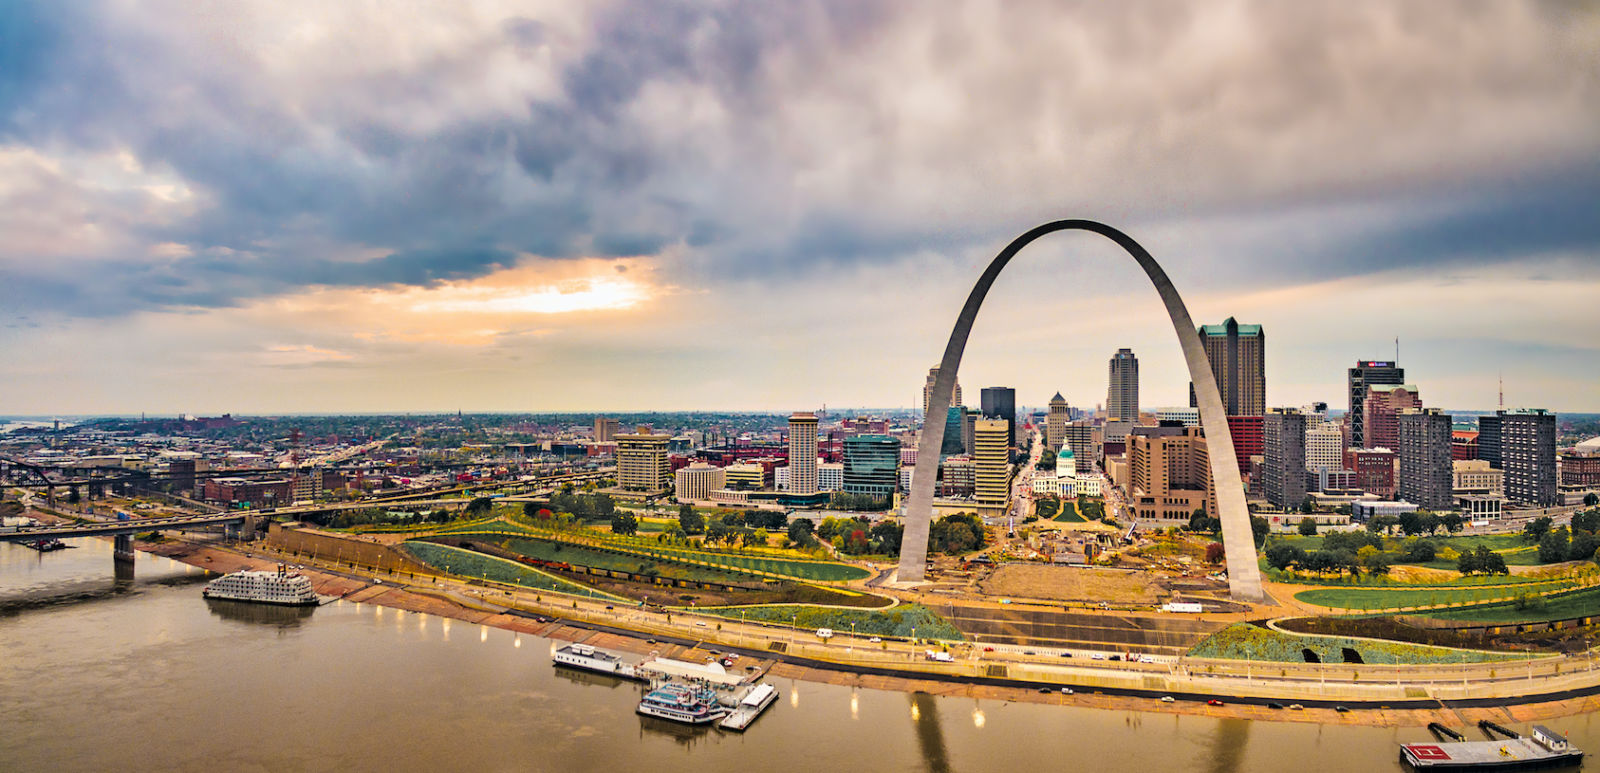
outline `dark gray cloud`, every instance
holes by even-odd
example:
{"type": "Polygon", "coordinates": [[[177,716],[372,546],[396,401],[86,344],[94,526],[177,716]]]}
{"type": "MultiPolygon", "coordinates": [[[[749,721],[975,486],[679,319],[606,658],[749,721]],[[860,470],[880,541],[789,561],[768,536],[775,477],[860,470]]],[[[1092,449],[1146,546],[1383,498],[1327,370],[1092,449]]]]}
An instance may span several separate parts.
{"type": "MultiPolygon", "coordinates": [[[[422,285],[478,277],[523,260],[673,252],[700,278],[790,275],[931,251],[951,255],[997,245],[1039,219],[1082,214],[1142,223],[1227,221],[1262,211],[1294,211],[1303,222],[1362,201],[1387,206],[1352,232],[1310,239],[1288,257],[1265,244],[1218,264],[1217,278],[1271,282],[1392,267],[1489,261],[1552,248],[1592,252],[1600,243],[1596,229],[1595,18],[1581,9],[1508,3],[1460,8],[1448,15],[1396,2],[1317,6],[1258,3],[1225,14],[1176,3],[919,7],[877,2],[687,3],[638,0],[594,10],[592,18],[415,19],[416,36],[391,17],[369,25],[344,7],[304,13],[310,43],[270,10],[200,16],[184,3],[133,12],[100,3],[6,4],[0,42],[0,144],[64,158],[129,151],[146,169],[181,180],[195,195],[176,215],[116,218],[117,236],[56,257],[0,244],[8,303],[97,316],[142,308],[225,306],[306,286],[422,285]],[[149,246],[182,244],[188,256],[151,260],[149,246]]],[[[83,185],[96,211],[116,209],[109,195],[83,185]]]]}

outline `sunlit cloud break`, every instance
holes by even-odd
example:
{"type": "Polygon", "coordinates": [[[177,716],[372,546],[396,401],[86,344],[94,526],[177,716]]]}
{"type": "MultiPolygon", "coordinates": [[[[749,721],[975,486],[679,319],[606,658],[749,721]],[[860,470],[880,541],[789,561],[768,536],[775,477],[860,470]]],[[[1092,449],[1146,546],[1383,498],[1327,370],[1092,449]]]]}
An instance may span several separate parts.
{"type": "Polygon", "coordinates": [[[648,299],[648,292],[641,284],[622,278],[601,277],[570,280],[557,284],[529,288],[466,286],[453,285],[430,290],[412,291],[406,294],[415,298],[408,306],[411,311],[422,313],[452,312],[553,314],[586,311],[628,309],[648,299]]]}

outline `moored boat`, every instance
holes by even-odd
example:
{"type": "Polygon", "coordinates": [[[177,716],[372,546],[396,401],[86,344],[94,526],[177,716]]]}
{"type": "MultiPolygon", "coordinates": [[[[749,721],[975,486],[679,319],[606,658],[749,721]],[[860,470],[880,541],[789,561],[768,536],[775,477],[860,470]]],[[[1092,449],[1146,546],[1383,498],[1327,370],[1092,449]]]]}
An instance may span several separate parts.
{"type": "Polygon", "coordinates": [[[309,606],[321,603],[308,577],[295,572],[289,572],[286,566],[280,564],[276,571],[242,571],[226,575],[208,583],[203,590],[203,597],[208,598],[296,606],[309,606]]]}
{"type": "MultiPolygon", "coordinates": [[[[1495,730],[1508,737],[1481,741],[1465,741],[1401,744],[1400,761],[1414,770],[1438,771],[1521,770],[1578,765],[1585,754],[1570,744],[1564,736],[1543,725],[1534,725],[1530,736],[1522,736],[1485,720],[1480,724],[1486,731],[1495,730]]],[[[1458,739],[1462,736],[1447,730],[1447,735],[1458,739]]]]}
{"type": "Polygon", "coordinates": [[[552,662],[557,665],[630,679],[637,679],[641,678],[633,665],[622,661],[620,655],[580,643],[574,643],[558,649],[552,654],[552,662]]]}
{"type": "Polygon", "coordinates": [[[648,691],[638,706],[637,713],[690,725],[698,725],[711,723],[727,714],[728,710],[719,704],[714,692],[705,688],[696,688],[676,683],[667,683],[648,691]]]}

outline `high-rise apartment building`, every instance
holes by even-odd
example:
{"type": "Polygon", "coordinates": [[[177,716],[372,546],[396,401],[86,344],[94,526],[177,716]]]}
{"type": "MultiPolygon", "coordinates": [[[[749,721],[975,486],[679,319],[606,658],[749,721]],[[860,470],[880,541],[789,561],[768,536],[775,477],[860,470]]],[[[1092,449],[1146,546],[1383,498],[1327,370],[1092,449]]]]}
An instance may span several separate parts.
{"type": "MultiPolygon", "coordinates": [[[[889,435],[869,435],[850,436],[844,440],[844,462],[842,490],[847,493],[867,495],[877,497],[892,497],[898,488],[900,442],[889,435]]],[[[936,463],[931,459],[926,463],[936,463]]]]}
{"type": "Polygon", "coordinates": [[[1560,504],[1556,462],[1556,414],[1545,409],[1518,409],[1497,412],[1500,422],[1501,457],[1506,497],[1510,502],[1529,506],[1548,507],[1560,504]]]}
{"type": "Polygon", "coordinates": [[[818,444],[817,439],[818,419],[815,414],[808,412],[795,412],[789,418],[789,490],[792,494],[801,495],[815,494],[819,489],[818,476],[818,444]]]}
{"type": "Polygon", "coordinates": [[[1370,387],[1376,385],[1399,385],[1404,383],[1405,372],[1396,362],[1382,361],[1358,361],[1355,367],[1348,369],[1349,409],[1347,416],[1350,430],[1349,447],[1362,448],[1376,447],[1366,439],[1364,415],[1365,401],[1370,387]]]}
{"type": "Polygon", "coordinates": [[[980,419],[975,422],[975,436],[973,458],[974,468],[974,496],[980,515],[998,516],[1003,515],[1009,505],[1010,483],[1010,459],[1006,428],[1009,422],[999,419],[980,419]]]}
{"type": "Polygon", "coordinates": [[[989,387],[981,389],[980,398],[980,409],[984,418],[1005,420],[1008,424],[1007,441],[1008,448],[1017,446],[1015,434],[1016,416],[1015,389],[1007,387],[989,387]]]}
{"type": "Polygon", "coordinates": [[[1417,387],[1410,385],[1377,385],[1369,387],[1364,406],[1364,438],[1368,447],[1397,449],[1398,441],[1398,416],[1405,410],[1422,408],[1423,404],[1417,387]]]}
{"type": "Polygon", "coordinates": [[[613,418],[597,417],[594,421],[594,428],[593,435],[596,442],[604,443],[613,441],[619,430],[620,425],[619,420],[613,418]]]}
{"type": "Polygon", "coordinates": [[[1131,349],[1122,348],[1110,359],[1108,368],[1109,376],[1107,406],[1107,420],[1125,422],[1130,426],[1137,423],[1139,414],[1139,386],[1138,361],[1131,349]]]}
{"type": "Polygon", "coordinates": [[[617,462],[618,484],[624,490],[654,493],[664,491],[670,483],[670,470],[667,455],[670,436],[666,434],[652,434],[649,427],[639,426],[635,434],[617,434],[614,438],[617,444],[617,462]]]}
{"type": "MultiPolygon", "coordinates": [[[[1101,439],[1100,428],[1096,427],[1090,419],[1068,422],[1063,429],[1063,445],[1069,445],[1073,452],[1077,475],[1086,475],[1094,472],[1096,463],[1101,454],[1101,439]]],[[[1057,470],[1058,475],[1063,471],[1057,470]]]]}
{"type": "Polygon", "coordinates": [[[1452,417],[1435,408],[1407,408],[1398,416],[1399,477],[1396,494],[1400,499],[1430,510],[1445,510],[1454,506],[1450,442],[1452,427],[1452,417]]]}
{"type": "Polygon", "coordinates": [[[1286,510],[1298,509],[1306,500],[1306,427],[1304,414],[1293,408],[1275,408],[1265,413],[1262,424],[1264,459],[1262,467],[1262,491],[1268,502],[1286,510]]]}
{"type": "MultiPolygon", "coordinates": [[[[1265,409],[1264,348],[1264,334],[1261,324],[1240,324],[1231,316],[1220,325],[1201,325],[1199,334],[1228,415],[1262,415],[1265,409]]],[[[1198,405],[1193,383],[1190,384],[1190,407],[1198,405]]]]}
{"type": "Polygon", "coordinates": [[[1070,410],[1067,402],[1058,391],[1049,402],[1045,428],[1046,453],[1058,450],[1063,440],[1064,434],[1064,428],[1070,419],[1070,410]]]}
{"type": "Polygon", "coordinates": [[[1306,465],[1308,472],[1335,471],[1343,468],[1343,432],[1337,423],[1325,421],[1311,425],[1308,416],[1308,427],[1306,431],[1306,465]]]}
{"type": "MultiPolygon", "coordinates": [[[[934,387],[940,368],[936,367],[930,368],[923,391],[923,415],[926,416],[934,387]]],[[[964,405],[961,387],[958,380],[954,387],[951,404],[953,406],[964,405]]]]}

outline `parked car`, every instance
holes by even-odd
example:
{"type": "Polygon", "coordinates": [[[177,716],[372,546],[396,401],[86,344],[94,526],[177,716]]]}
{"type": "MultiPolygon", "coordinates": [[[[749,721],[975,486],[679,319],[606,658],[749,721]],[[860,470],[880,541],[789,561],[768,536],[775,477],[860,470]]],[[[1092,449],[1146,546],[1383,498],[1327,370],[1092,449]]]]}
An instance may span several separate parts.
{"type": "Polygon", "coordinates": [[[1174,703],[1176,699],[1172,696],[1169,695],[1160,697],[1160,701],[1166,703],[1174,703]]]}

